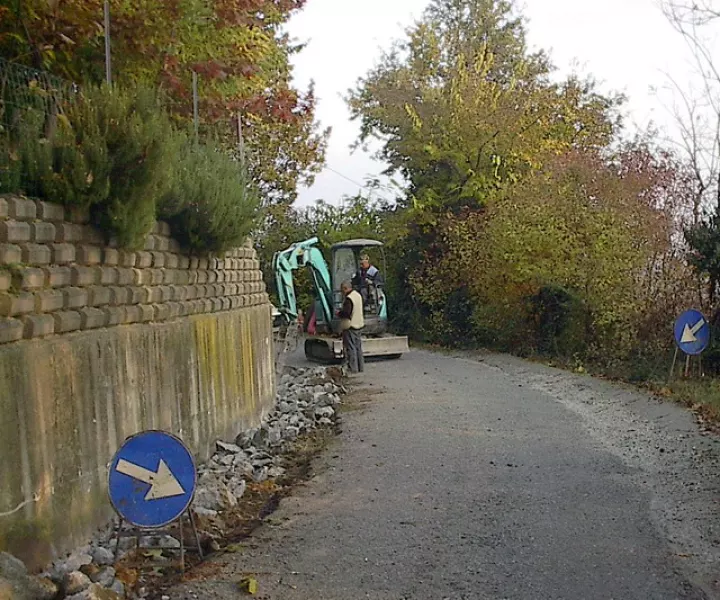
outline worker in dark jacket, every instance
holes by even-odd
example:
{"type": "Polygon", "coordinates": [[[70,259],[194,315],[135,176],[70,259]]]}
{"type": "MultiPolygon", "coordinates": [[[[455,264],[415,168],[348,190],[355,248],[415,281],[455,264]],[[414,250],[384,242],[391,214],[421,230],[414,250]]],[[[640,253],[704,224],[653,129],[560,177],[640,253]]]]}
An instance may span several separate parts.
{"type": "Polygon", "coordinates": [[[342,308],[338,313],[341,323],[344,351],[350,373],[364,372],[364,357],[362,347],[362,340],[360,332],[364,327],[363,302],[362,296],[354,290],[351,281],[344,281],[341,286],[341,291],[345,297],[342,308]]]}
{"type": "Polygon", "coordinates": [[[371,264],[369,256],[364,253],[360,258],[360,268],[354,276],[352,282],[355,289],[359,291],[362,296],[363,300],[366,304],[373,300],[369,292],[369,284],[379,288],[384,287],[384,279],[380,271],[375,266],[371,264]]]}

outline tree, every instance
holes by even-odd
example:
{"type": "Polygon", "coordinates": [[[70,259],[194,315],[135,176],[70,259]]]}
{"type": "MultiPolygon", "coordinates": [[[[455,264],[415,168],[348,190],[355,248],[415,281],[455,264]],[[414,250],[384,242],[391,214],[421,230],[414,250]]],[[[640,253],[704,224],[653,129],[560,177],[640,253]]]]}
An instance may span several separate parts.
{"type": "Polygon", "coordinates": [[[527,53],[524,28],[509,2],[498,0],[434,0],[421,21],[407,32],[407,39],[397,44],[348,97],[353,116],[361,122],[360,144],[373,137],[383,143],[377,157],[389,163],[389,171],[399,171],[411,184],[411,198],[417,206],[480,204],[496,192],[539,166],[545,156],[560,153],[572,147],[602,147],[610,140],[619,122],[614,111],[620,99],[603,97],[594,91],[592,83],[572,78],[561,84],[549,83],[550,67],[544,55],[527,53]]]}
{"type": "MultiPolygon", "coordinates": [[[[323,163],[328,131],[321,131],[314,118],[315,100],[312,88],[304,93],[292,88],[290,57],[301,49],[282,34],[281,27],[293,12],[303,6],[305,0],[111,0],[112,24],[111,31],[114,79],[121,82],[148,83],[161,86],[167,93],[171,111],[177,118],[187,120],[193,115],[192,88],[193,72],[199,76],[201,128],[233,149],[238,146],[237,119],[242,118],[251,174],[264,190],[266,203],[295,200],[297,184],[310,183],[323,163]]],[[[0,52],[3,57],[49,71],[79,83],[96,84],[104,80],[103,0],[0,0],[0,52]]]]}

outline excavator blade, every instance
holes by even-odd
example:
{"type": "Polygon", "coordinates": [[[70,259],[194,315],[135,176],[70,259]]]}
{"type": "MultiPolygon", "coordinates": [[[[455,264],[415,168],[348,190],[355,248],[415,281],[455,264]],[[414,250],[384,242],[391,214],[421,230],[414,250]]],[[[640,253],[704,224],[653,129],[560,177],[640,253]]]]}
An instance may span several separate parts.
{"type": "MultiPolygon", "coordinates": [[[[377,338],[362,337],[363,353],[366,359],[378,358],[396,359],[409,350],[407,336],[386,336],[377,338]]],[[[324,363],[337,363],[342,361],[344,357],[342,340],[336,338],[312,337],[305,340],[305,355],[308,360],[324,363]]]]}

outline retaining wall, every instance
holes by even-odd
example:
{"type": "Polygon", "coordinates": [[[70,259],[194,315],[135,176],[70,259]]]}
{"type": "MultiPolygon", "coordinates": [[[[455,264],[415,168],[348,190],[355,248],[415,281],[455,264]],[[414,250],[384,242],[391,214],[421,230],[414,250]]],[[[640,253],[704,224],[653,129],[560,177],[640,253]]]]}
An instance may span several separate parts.
{"type": "Polygon", "coordinates": [[[221,257],[195,258],[183,255],[165,224],[159,223],[141,252],[124,252],[105,244],[84,214],[67,214],[62,207],[8,196],[0,198],[0,471],[0,548],[14,553],[33,565],[40,566],[65,550],[80,544],[111,515],[106,494],[107,464],[123,439],[143,429],[164,429],[178,434],[202,461],[211,451],[214,440],[258,423],[264,411],[271,408],[275,392],[270,306],[254,249],[248,244],[221,257]]]}

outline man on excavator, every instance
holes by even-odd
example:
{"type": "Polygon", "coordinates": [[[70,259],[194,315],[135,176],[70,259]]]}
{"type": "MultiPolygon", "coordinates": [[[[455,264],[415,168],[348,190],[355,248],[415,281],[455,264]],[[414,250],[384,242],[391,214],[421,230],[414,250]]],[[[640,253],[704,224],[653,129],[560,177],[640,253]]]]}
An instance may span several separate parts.
{"type": "Polygon", "coordinates": [[[345,356],[351,373],[364,372],[364,358],[362,346],[362,340],[360,332],[364,328],[363,300],[361,295],[354,289],[350,281],[344,281],[341,286],[341,290],[345,298],[342,308],[337,315],[341,320],[342,336],[345,356]]]}
{"type": "Polygon", "coordinates": [[[360,269],[354,276],[352,282],[354,288],[359,291],[365,304],[371,302],[372,298],[369,292],[369,283],[378,288],[384,287],[384,280],[382,274],[375,266],[371,264],[368,254],[363,254],[360,258],[360,269]]]}

